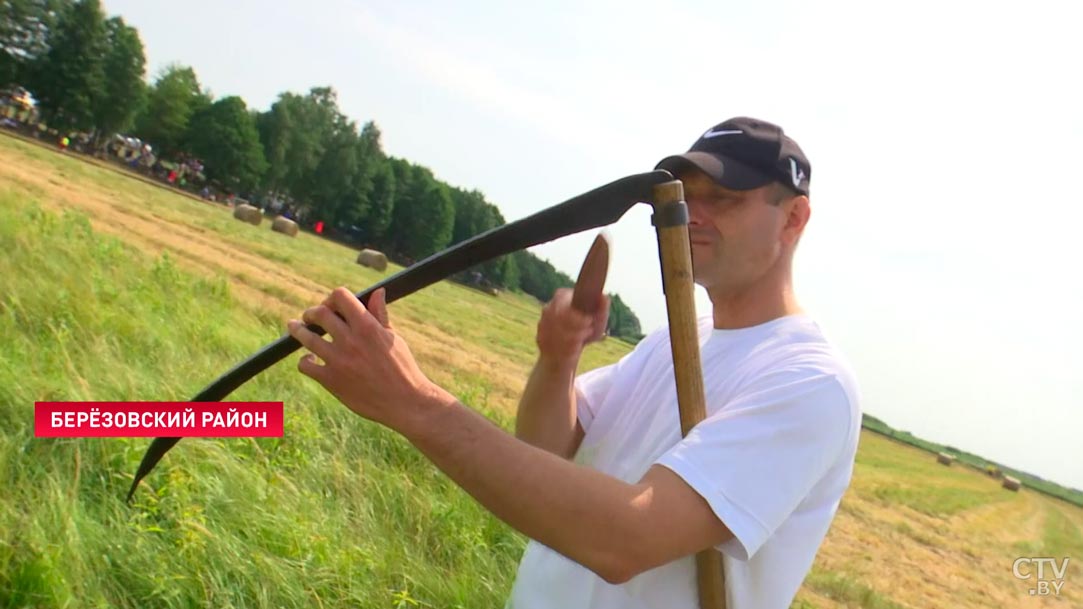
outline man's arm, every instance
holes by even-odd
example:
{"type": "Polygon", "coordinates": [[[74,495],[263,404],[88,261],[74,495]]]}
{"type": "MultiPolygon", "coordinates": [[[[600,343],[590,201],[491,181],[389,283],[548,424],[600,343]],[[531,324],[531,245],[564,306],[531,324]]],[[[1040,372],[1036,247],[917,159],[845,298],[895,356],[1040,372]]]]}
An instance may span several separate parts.
{"type": "Polygon", "coordinates": [[[532,445],[564,458],[573,457],[584,435],[584,431],[578,420],[574,380],[580,356],[585,345],[600,338],[604,333],[608,316],[608,297],[603,297],[599,311],[593,315],[583,314],[571,306],[572,290],[560,288],[543,310],[538,326],[536,340],[540,355],[529,377],[519,404],[516,420],[516,437],[532,445]]]}
{"type": "Polygon", "coordinates": [[[458,402],[451,394],[431,382],[418,367],[406,343],[391,329],[382,289],[375,292],[370,301],[371,313],[345,288],[337,288],[322,305],[305,310],[303,318],[324,328],[333,340],[325,340],[296,321],[289,321],[289,332],[311,352],[300,359],[298,369],[320,383],[355,413],[401,433],[452,479],[491,512],[521,532],[584,565],[609,582],[623,582],[641,572],[727,541],[732,535],[702,497],[675,474],[661,466],[652,467],[637,484],[629,484],[520,441],[458,402]]]}
{"type": "Polygon", "coordinates": [[[712,511],[707,502],[673,472],[661,466],[653,466],[637,484],[630,484],[519,441],[447,395],[416,403],[418,417],[398,428],[424,455],[492,513],[522,533],[585,566],[610,583],[621,583],[644,571],[725,542],[733,535],[712,511]]]}
{"type": "Polygon", "coordinates": [[[520,440],[564,458],[572,459],[584,436],[584,431],[578,421],[574,380],[578,360],[564,361],[540,356],[530,375],[519,403],[515,424],[515,435],[520,440]]]}

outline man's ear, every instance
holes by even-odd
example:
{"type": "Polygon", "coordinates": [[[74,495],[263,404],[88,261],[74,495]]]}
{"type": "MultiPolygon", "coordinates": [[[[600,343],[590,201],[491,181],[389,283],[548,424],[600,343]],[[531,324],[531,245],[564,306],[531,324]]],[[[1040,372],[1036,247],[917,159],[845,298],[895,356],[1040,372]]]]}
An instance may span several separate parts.
{"type": "Polygon", "coordinates": [[[804,195],[798,195],[783,204],[783,210],[786,215],[785,223],[782,230],[782,240],[786,245],[796,244],[809,220],[811,213],[810,202],[808,196],[804,195]]]}

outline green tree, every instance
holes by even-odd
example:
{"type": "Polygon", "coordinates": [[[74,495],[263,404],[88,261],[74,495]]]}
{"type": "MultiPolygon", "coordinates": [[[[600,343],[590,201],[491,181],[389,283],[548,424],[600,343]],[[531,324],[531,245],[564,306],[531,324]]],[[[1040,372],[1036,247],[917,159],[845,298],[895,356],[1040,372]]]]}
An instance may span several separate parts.
{"type": "Polygon", "coordinates": [[[189,132],[189,122],[194,113],[210,105],[211,101],[211,94],[202,90],[193,68],[177,65],[170,65],[163,69],[156,81],[147,93],[146,101],[136,119],[136,134],[153,145],[159,156],[171,156],[183,150],[185,139],[189,132]]]}
{"type": "Polygon", "coordinates": [[[61,131],[76,130],[89,131],[95,128],[95,111],[105,94],[104,60],[108,47],[107,33],[104,16],[98,0],[81,0],[61,15],[50,37],[48,51],[33,64],[29,87],[37,101],[45,122],[61,131]]]}
{"type": "Polygon", "coordinates": [[[483,194],[476,190],[467,191],[457,188],[451,188],[450,192],[455,208],[455,220],[452,233],[452,243],[458,243],[477,235],[495,226],[495,219],[489,209],[489,205],[485,200],[483,194]]]}
{"type": "MultiPolygon", "coordinates": [[[[482,273],[489,281],[506,289],[511,290],[519,289],[520,283],[518,266],[514,257],[508,255],[481,264],[482,273]]],[[[506,223],[504,218],[495,204],[485,202],[483,209],[484,219],[479,223],[480,233],[501,226],[506,223]]]]}
{"type": "Polygon", "coordinates": [[[520,287],[520,275],[515,258],[510,254],[482,264],[482,272],[491,282],[508,290],[518,290],[520,287]]]}
{"type": "Polygon", "coordinates": [[[557,289],[561,287],[572,287],[575,282],[567,275],[558,271],[547,261],[538,258],[528,251],[523,250],[514,254],[515,261],[519,274],[519,283],[522,290],[543,302],[550,300],[557,289]]]}
{"type": "Polygon", "coordinates": [[[315,87],[304,96],[289,92],[281,94],[270,110],[262,115],[258,122],[261,142],[270,165],[264,184],[268,190],[287,194],[295,200],[309,201],[322,187],[316,171],[329,147],[343,145],[342,139],[336,141],[336,134],[348,120],[338,109],[336,92],[331,87],[315,87]]]}
{"type": "Polygon", "coordinates": [[[227,187],[239,191],[248,191],[255,188],[267,166],[254,120],[241,97],[232,96],[221,99],[197,111],[191,118],[186,143],[189,150],[203,161],[208,177],[218,181],[227,187]]]}
{"type": "Polygon", "coordinates": [[[323,153],[312,174],[312,187],[307,196],[319,217],[339,226],[348,226],[359,223],[368,213],[368,193],[372,186],[360,163],[360,141],[353,123],[344,120],[323,146],[323,153]]]}
{"type": "Polygon", "coordinates": [[[607,331],[610,335],[622,338],[631,342],[637,342],[643,338],[640,322],[629,306],[616,294],[610,294],[610,312],[607,327],[607,331]]]}
{"type": "Polygon", "coordinates": [[[267,191],[280,192],[285,189],[285,174],[288,168],[287,155],[294,126],[292,117],[286,107],[286,96],[293,96],[292,92],[279,95],[279,100],[266,112],[260,113],[256,118],[256,123],[268,168],[264,175],[263,186],[267,191]]]}
{"type": "Polygon", "coordinates": [[[71,0],[0,0],[0,87],[5,87],[15,84],[29,87],[31,78],[30,67],[47,53],[51,34],[61,13],[70,8],[71,0]]]}
{"type": "Polygon", "coordinates": [[[120,17],[114,17],[106,21],[106,28],[108,49],[104,58],[103,73],[103,94],[98,100],[95,115],[95,123],[100,132],[106,135],[127,130],[132,124],[135,115],[144,102],[145,84],[143,79],[145,71],[145,60],[143,46],[136,29],[126,25],[120,17]]]}
{"type": "Polygon", "coordinates": [[[446,247],[450,242],[454,225],[454,204],[448,187],[435,179],[431,171],[424,167],[412,165],[406,161],[395,159],[394,166],[396,181],[396,197],[390,233],[393,238],[393,251],[410,260],[419,260],[446,247]]]}
{"type": "Polygon", "coordinates": [[[347,219],[353,224],[364,226],[366,233],[376,236],[382,235],[390,222],[393,205],[393,177],[380,141],[381,132],[374,122],[369,121],[363,125],[356,142],[356,187],[364,196],[364,204],[357,207],[357,213],[352,213],[347,219]]]}
{"type": "Polygon", "coordinates": [[[261,115],[257,123],[269,168],[264,183],[268,190],[283,192],[299,198],[299,187],[305,175],[315,170],[323,151],[319,135],[306,124],[305,97],[292,93],[282,93],[268,112],[261,115]]]}
{"type": "Polygon", "coordinates": [[[381,244],[386,242],[386,235],[391,224],[396,201],[396,190],[397,186],[394,172],[391,161],[385,158],[381,154],[380,158],[376,161],[372,176],[372,187],[369,198],[368,215],[364,223],[366,238],[373,244],[381,244]]]}
{"type": "MultiPolygon", "coordinates": [[[[455,207],[455,218],[451,243],[455,244],[474,237],[504,224],[505,220],[497,207],[486,200],[484,194],[476,190],[467,191],[452,187],[450,190],[455,207]]],[[[458,280],[467,282],[471,281],[472,272],[477,271],[491,284],[511,290],[519,289],[519,271],[513,256],[504,256],[480,264],[460,274],[458,280]]]]}

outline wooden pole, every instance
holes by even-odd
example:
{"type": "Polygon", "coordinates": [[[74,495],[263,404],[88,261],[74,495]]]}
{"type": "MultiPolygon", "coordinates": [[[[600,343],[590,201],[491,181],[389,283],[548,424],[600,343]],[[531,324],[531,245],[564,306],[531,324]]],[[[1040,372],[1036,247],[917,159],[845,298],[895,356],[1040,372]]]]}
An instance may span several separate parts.
{"type": "MultiPolygon", "coordinates": [[[[684,199],[682,182],[675,180],[654,186],[652,223],[656,227],[663,284],[666,300],[682,437],[687,435],[694,426],[706,417],[705,401],[694,298],[694,286],[688,228],[688,213],[684,199]]],[[[700,609],[726,609],[725,584],[722,557],[715,549],[711,548],[696,554],[697,581],[700,609]]]]}

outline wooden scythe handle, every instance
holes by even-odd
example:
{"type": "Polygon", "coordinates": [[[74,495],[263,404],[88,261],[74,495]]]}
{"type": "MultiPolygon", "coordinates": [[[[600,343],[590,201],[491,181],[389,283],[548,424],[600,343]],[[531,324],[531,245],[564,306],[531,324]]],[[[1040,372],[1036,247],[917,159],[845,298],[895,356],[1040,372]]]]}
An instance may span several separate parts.
{"type": "MultiPolygon", "coordinates": [[[[653,186],[653,223],[656,227],[663,283],[666,300],[682,436],[686,436],[693,427],[705,418],[706,410],[694,299],[694,287],[688,229],[687,209],[684,199],[682,182],[677,180],[653,186]]],[[[725,584],[722,557],[713,547],[696,555],[698,593],[701,609],[726,609],[725,584]]]]}

